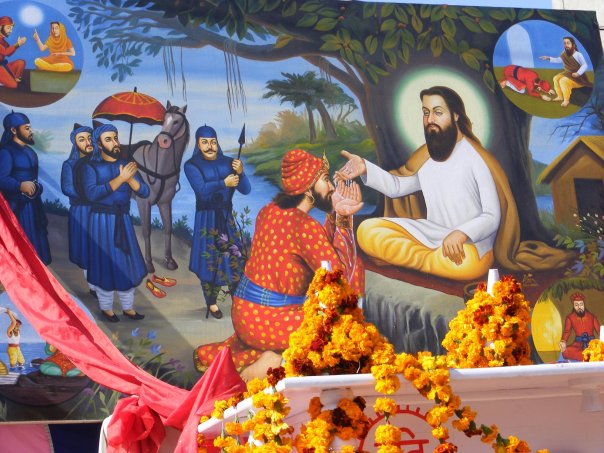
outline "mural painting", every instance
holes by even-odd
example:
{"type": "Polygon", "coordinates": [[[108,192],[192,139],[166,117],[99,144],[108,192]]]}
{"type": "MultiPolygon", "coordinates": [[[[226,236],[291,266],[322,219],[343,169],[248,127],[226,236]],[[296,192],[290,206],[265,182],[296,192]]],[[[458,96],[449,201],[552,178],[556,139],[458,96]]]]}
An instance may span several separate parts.
{"type": "MultiPolygon", "coordinates": [[[[0,3],[0,110],[4,128],[0,148],[0,191],[39,258],[87,314],[81,326],[97,325],[127,359],[168,383],[189,389],[225,346],[230,346],[237,369],[246,380],[279,363],[290,333],[301,324],[304,295],[315,269],[326,261],[343,272],[361,298],[365,314],[399,351],[441,351],[448,324],[492,267],[518,278],[533,306],[532,337],[535,363],[576,360],[604,317],[602,298],[604,287],[604,105],[602,49],[594,13],[549,10],[326,1],[176,2],[157,0],[51,0],[0,3]]],[[[0,298],[0,396],[0,421],[43,420],[99,420],[110,414],[121,394],[88,379],[59,330],[34,330],[63,308],[46,305],[24,307],[11,300],[9,269],[0,270],[6,288],[0,298]]]]}

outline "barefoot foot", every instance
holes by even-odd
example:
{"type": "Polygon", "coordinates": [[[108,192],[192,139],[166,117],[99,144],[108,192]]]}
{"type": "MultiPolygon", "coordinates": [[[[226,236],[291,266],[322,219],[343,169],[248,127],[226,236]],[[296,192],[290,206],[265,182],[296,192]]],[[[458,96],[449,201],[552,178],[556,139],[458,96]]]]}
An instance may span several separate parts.
{"type": "Polygon", "coordinates": [[[265,351],[259,356],[258,360],[243,370],[240,374],[245,383],[255,378],[263,379],[266,375],[268,368],[275,368],[281,366],[282,356],[272,351],[265,351]]]}

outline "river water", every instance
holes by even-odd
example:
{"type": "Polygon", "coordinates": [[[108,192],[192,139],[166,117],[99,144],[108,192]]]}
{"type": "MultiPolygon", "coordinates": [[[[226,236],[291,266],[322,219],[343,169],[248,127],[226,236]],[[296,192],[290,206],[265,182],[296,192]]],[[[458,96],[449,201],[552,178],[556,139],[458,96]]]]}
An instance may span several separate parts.
{"type": "MultiPolygon", "coordinates": [[[[249,218],[253,221],[262,207],[268,203],[280,190],[265,178],[261,176],[254,175],[254,165],[246,163],[246,158],[242,157],[246,173],[251,181],[252,190],[250,194],[245,195],[235,192],[233,203],[234,209],[241,213],[246,205],[250,210],[249,218]]],[[[43,199],[51,201],[59,199],[62,204],[69,206],[68,198],[60,190],[60,176],[62,164],[67,156],[57,153],[38,153],[40,170],[39,179],[44,186],[43,199]]],[[[181,171],[180,188],[173,201],[172,205],[174,222],[186,215],[188,226],[193,227],[195,211],[195,195],[189,184],[183,171],[181,171]]],[[[539,209],[553,213],[553,204],[552,197],[545,195],[536,198],[539,209]]],[[[325,220],[325,214],[317,209],[313,209],[310,214],[321,223],[325,220]]],[[[375,207],[367,204],[363,207],[362,213],[371,213],[375,207]]],[[[138,210],[134,201],[131,202],[131,211],[132,215],[138,215],[138,210]]],[[[152,217],[160,218],[158,209],[155,205],[152,209],[152,217]]],[[[250,233],[253,233],[254,225],[249,226],[250,233]]]]}

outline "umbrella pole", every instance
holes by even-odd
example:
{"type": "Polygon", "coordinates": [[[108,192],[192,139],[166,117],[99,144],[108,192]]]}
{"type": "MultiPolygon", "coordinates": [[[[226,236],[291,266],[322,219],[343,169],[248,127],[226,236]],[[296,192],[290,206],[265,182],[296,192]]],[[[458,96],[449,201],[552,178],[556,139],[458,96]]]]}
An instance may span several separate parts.
{"type": "Polygon", "coordinates": [[[130,126],[129,141],[129,147],[130,149],[132,139],[133,129],[133,122],[130,122],[130,126]]]}

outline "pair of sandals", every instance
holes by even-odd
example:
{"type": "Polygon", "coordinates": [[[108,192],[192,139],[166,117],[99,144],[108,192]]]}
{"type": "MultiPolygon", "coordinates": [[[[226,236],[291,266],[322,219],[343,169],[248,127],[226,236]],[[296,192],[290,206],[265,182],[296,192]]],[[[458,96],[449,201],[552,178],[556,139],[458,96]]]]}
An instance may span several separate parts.
{"type": "Polygon", "coordinates": [[[151,278],[146,280],[145,286],[155,297],[159,298],[163,298],[168,294],[156,285],[157,284],[161,285],[165,287],[172,287],[177,284],[177,280],[172,278],[166,277],[161,277],[153,274],[151,278]]]}

